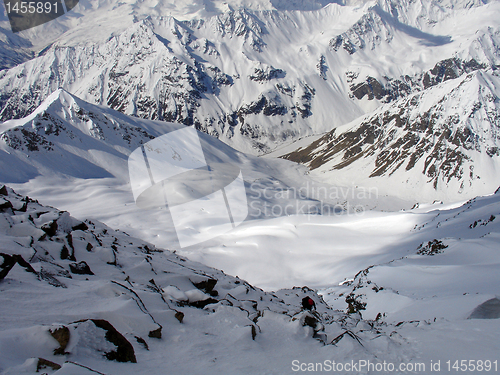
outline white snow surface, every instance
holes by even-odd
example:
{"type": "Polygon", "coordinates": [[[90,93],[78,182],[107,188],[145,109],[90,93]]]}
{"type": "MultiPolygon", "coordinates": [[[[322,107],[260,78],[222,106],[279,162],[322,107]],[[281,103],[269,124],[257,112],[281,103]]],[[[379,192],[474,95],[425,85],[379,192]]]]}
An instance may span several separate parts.
{"type": "MultiPolygon", "coordinates": [[[[500,1],[479,0],[338,0],[125,1],[81,0],[72,12],[48,24],[16,34],[10,33],[6,13],[0,15],[0,101],[7,106],[2,118],[23,117],[0,123],[0,249],[0,273],[6,270],[10,259],[22,259],[0,281],[0,374],[8,374],[178,374],[291,374],[319,363],[392,362],[401,375],[400,364],[425,365],[412,373],[433,374],[438,361],[443,373],[458,373],[450,366],[490,361],[492,371],[498,372],[500,322],[497,309],[499,290],[500,201],[497,159],[484,154],[498,146],[498,68],[500,64],[500,1]],[[150,140],[185,126],[158,120],[158,105],[187,120],[191,109],[204,121],[198,134],[207,162],[231,162],[241,169],[248,198],[249,217],[242,224],[225,235],[182,249],[167,209],[139,209],[134,201],[126,162],[131,152],[150,140]],[[338,132],[354,129],[362,120],[389,111],[417,96],[423,101],[407,107],[416,116],[436,106],[446,119],[458,113],[481,140],[469,154],[477,179],[459,193],[459,183],[433,188],[418,169],[367,179],[373,159],[341,171],[331,171],[328,163],[312,174],[306,167],[275,157],[306,146],[336,128],[338,132]],[[417,85],[409,95],[385,104],[383,99],[355,98],[351,88],[371,77],[384,85],[407,76],[418,82],[439,63],[452,58],[485,66],[429,88],[417,85]],[[92,319],[108,321],[131,345],[138,363],[121,363],[104,357],[116,348],[92,319]],[[63,354],[54,354],[59,344],[49,333],[66,326],[72,336],[63,354]],[[301,298],[307,295],[314,299],[317,312],[302,311],[301,298]],[[61,369],[44,368],[37,372],[40,357],[58,364],[61,369]],[[473,121],[466,117],[478,103],[482,106],[473,121]],[[84,261],[93,274],[77,273],[84,261]],[[268,113],[255,107],[265,97],[268,113]],[[153,336],[161,326],[161,338],[153,336]]],[[[212,222],[200,220],[196,231],[209,233],[212,222]]],[[[359,369],[362,374],[390,373],[373,369],[359,369]]]]}

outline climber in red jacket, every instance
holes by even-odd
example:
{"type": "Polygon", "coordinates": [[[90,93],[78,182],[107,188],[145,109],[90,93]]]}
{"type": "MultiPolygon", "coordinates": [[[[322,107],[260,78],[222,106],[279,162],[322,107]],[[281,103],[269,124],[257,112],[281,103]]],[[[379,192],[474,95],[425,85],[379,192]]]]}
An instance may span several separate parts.
{"type": "Polygon", "coordinates": [[[302,303],[303,309],[305,309],[312,310],[313,308],[316,309],[315,302],[308,296],[307,296],[302,299],[302,303]]]}

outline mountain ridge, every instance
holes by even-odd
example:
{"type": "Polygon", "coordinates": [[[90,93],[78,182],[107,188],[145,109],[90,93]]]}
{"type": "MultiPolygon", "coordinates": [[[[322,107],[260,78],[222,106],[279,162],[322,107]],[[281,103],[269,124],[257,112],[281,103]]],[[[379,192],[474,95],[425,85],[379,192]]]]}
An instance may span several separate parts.
{"type": "Polygon", "coordinates": [[[474,17],[467,17],[464,10],[441,7],[442,18],[433,21],[426,10],[433,2],[399,4],[399,10],[390,10],[390,2],[364,3],[358,7],[333,4],[312,12],[286,11],[258,11],[232,9],[204,20],[179,21],[172,17],[149,17],[135,20],[133,24],[120,23],[117,31],[109,31],[109,25],[94,26],[103,31],[97,40],[77,36],[86,29],[81,25],[56,41],[37,58],[0,73],[0,115],[2,120],[24,117],[37,107],[51,92],[61,87],[91,103],[102,104],[139,117],[183,123],[215,136],[241,151],[257,154],[266,153],[283,143],[306,136],[323,133],[372,111],[385,101],[396,99],[440,82],[440,69],[449,65],[456,75],[500,65],[500,31],[493,18],[500,10],[495,2],[472,8],[474,17]],[[462,27],[452,36],[446,35],[447,25],[465,21],[470,27],[462,27]]]}
{"type": "Polygon", "coordinates": [[[337,178],[351,179],[355,183],[370,183],[369,180],[384,176],[387,180],[402,185],[407,189],[419,189],[430,184],[436,192],[441,192],[457,199],[461,196],[468,198],[494,191],[500,183],[494,171],[500,167],[498,163],[500,134],[499,80],[497,71],[486,72],[480,70],[445,82],[431,88],[383,106],[353,123],[333,130],[309,145],[287,154],[284,158],[306,164],[320,175],[333,181],[337,178]],[[397,177],[391,178],[394,173],[397,177]]]}

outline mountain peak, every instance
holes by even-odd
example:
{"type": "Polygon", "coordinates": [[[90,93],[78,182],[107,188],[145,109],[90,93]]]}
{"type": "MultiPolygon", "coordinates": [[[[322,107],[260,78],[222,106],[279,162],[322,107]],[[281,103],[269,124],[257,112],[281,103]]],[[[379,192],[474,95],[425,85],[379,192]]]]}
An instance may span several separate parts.
{"type": "Polygon", "coordinates": [[[23,169],[28,171],[33,176],[47,172],[60,173],[82,178],[93,178],[106,177],[118,174],[126,167],[126,161],[130,152],[154,137],[146,131],[115,111],[107,110],[85,102],[63,89],[59,89],[48,96],[46,100],[27,117],[8,121],[0,125],[0,148],[7,152],[8,163],[15,165],[24,164],[21,168],[1,168],[0,180],[14,182],[24,179],[23,169]],[[33,153],[37,154],[37,158],[29,158],[33,153]],[[59,162],[63,159],[64,163],[59,162]]]}

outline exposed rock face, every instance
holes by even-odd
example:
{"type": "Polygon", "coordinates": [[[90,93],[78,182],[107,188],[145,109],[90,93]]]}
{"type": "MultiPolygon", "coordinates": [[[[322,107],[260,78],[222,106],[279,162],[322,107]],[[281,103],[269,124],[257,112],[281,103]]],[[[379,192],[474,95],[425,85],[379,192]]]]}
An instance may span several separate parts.
{"type": "Polygon", "coordinates": [[[137,362],[134,351],[133,347],[128,340],[111,325],[108,321],[100,319],[92,319],[91,321],[98,327],[106,331],[105,337],[107,341],[108,341],[116,346],[116,350],[113,350],[105,353],[106,358],[109,360],[114,360],[120,362],[130,362],[135,363],[137,362]]]}
{"type": "Polygon", "coordinates": [[[36,370],[38,372],[39,372],[44,369],[49,368],[50,368],[53,370],[57,370],[61,369],[61,365],[58,364],[54,362],[47,360],[43,358],[39,358],[37,363],[36,370]]]}
{"type": "MultiPolygon", "coordinates": [[[[488,177],[487,172],[480,172],[485,165],[484,154],[492,165],[498,162],[500,139],[500,107],[497,87],[500,82],[495,72],[489,73],[478,71],[444,83],[420,93],[414,94],[383,107],[362,119],[356,124],[334,130],[304,148],[298,149],[284,157],[307,165],[312,169],[339,170],[352,166],[360,166],[357,173],[364,173],[366,177],[390,176],[399,171],[410,175],[414,169],[425,176],[435,189],[447,186],[454,181],[459,191],[469,188],[483,178],[488,177]]],[[[498,185],[498,181],[492,178],[491,187],[492,191],[498,185]]]]}
{"type": "Polygon", "coordinates": [[[433,241],[428,241],[427,244],[421,244],[417,249],[417,254],[422,255],[426,255],[431,256],[442,253],[444,249],[445,249],[449,246],[445,244],[440,240],[434,239],[433,241]]]}
{"type": "Polygon", "coordinates": [[[253,73],[249,77],[252,81],[261,82],[279,78],[283,78],[287,75],[283,70],[274,68],[274,67],[262,64],[258,64],[254,69],[253,73]]]}
{"type": "Polygon", "coordinates": [[[382,40],[389,42],[392,40],[393,36],[391,29],[382,18],[379,13],[381,11],[379,7],[374,7],[350,28],[345,32],[330,40],[329,44],[331,49],[337,52],[341,48],[351,55],[366,48],[370,49],[374,49],[380,44],[382,40]]]}
{"type": "MultiPolygon", "coordinates": [[[[138,127],[126,126],[119,124],[102,114],[89,111],[79,106],[75,98],[62,90],[58,90],[52,95],[55,101],[60,100],[68,100],[72,101],[69,107],[69,115],[73,121],[73,127],[62,119],[46,110],[42,110],[36,114],[28,126],[16,127],[3,132],[0,137],[4,141],[6,145],[15,150],[27,152],[50,152],[56,150],[55,139],[65,139],[74,140],[78,138],[81,140],[82,135],[89,136],[97,140],[112,141],[115,137],[132,147],[136,146],[144,140],[151,140],[153,137],[138,127]],[[83,129],[75,128],[74,123],[84,125],[83,129]]],[[[54,107],[58,106],[60,107],[61,103],[53,102],[49,103],[54,107]]],[[[56,111],[62,108],[53,108],[56,111]]]]}
{"type": "Polygon", "coordinates": [[[465,74],[479,70],[490,68],[484,63],[479,63],[473,59],[465,61],[456,57],[440,61],[430,70],[412,77],[406,76],[397,78],[384,77],[384,83],[379,82],[376,78],[368,76],[361,83],[356,74],[350,71],[346,73],[352,94],[356,99],[361,100],[366,96],[368,100],[376,99],[386,103],[405,97],[415,92],[419,92],[449,80],[457,78],[465,74]]]}
{"type": "Polygon", "coordinates": [[[37,274],[37,272],[33,269],[29,263],[25,261],[21,255],[17,254],[11,255],[3,253],[0,253],[0,257],[2,258],[2,262],[0,265],[0,280],[4,279],[8,274],[13,267],[17,264],[26,269],[26,271],[37,274]]]}
{"type": "Polygon", "coordinates": [[[77,274],[94,275],[87,263],[84,261],[80,261],[82,262],[74,263],[70,263],[69,266],[71,272],[75,274],[77,274]]]}
{"type": "Polygon", "coordinates": [[[54,339],[56,339],[60,346],[54,350],[54,354],[57,355],[61,355],[70,354],[66,352],[66,347],[67,347],[70,340],[70,331],[67,326],[63,326],[53,330],[49,330],[49,332],[54,339]]]}

